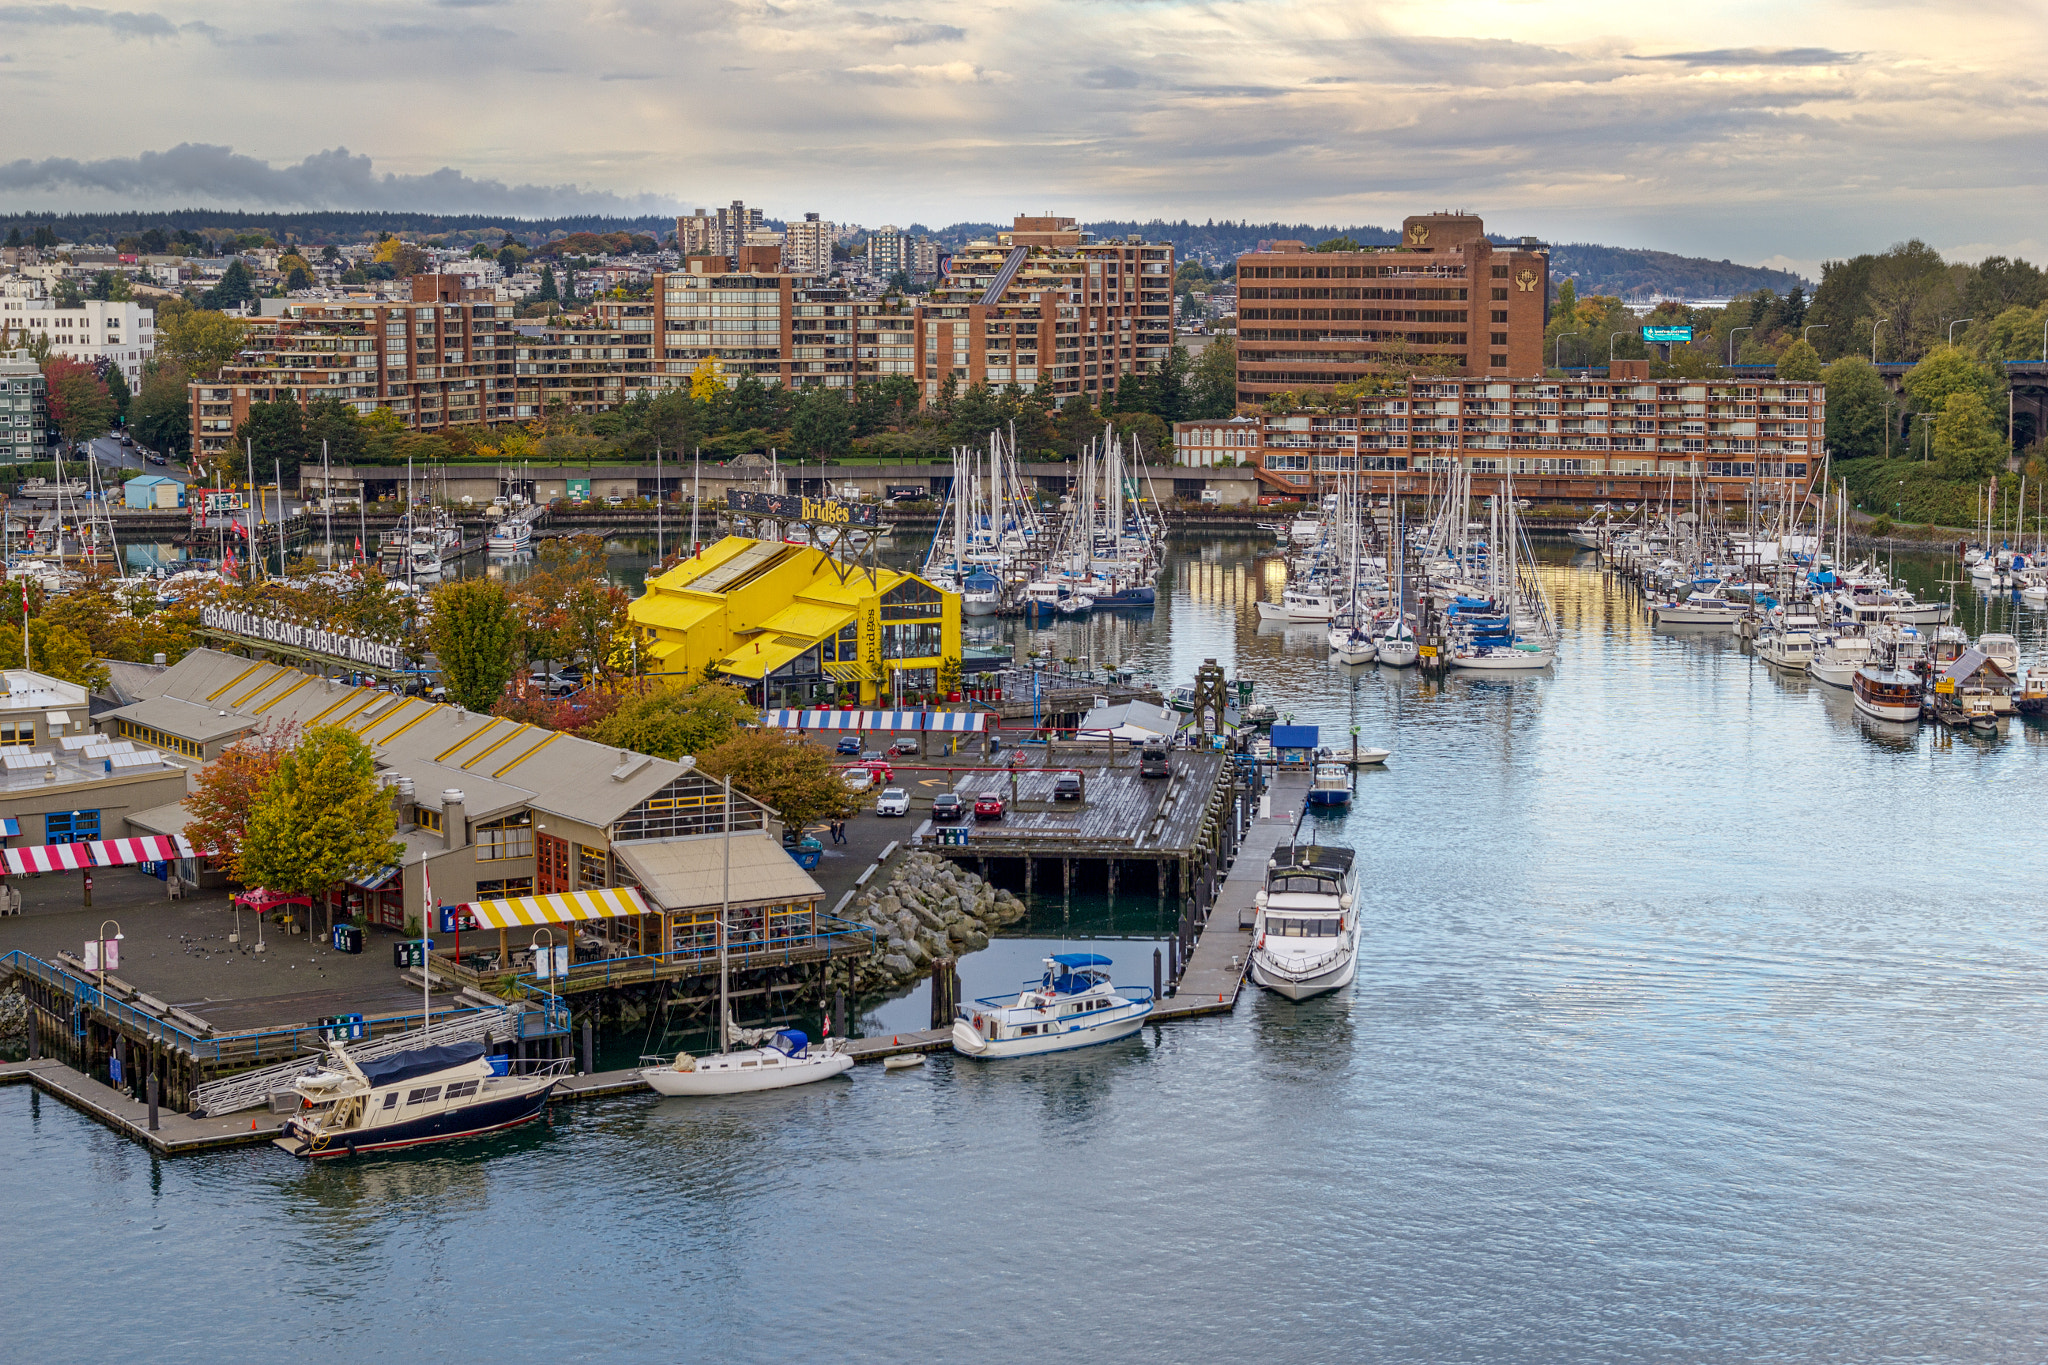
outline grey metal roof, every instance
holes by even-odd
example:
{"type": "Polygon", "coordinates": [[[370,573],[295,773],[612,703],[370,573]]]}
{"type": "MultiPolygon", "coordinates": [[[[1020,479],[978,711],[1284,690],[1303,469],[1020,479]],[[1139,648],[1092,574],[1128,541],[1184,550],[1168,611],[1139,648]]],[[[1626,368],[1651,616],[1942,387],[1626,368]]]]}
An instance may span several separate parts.
{"type": "Polygon", "coordinates": [[[202,744],[242,733],[260,723],[260,717],[252,717],[234,712],[221,713],[218,708],[169,696],[155,696],[102,713],[102,717],[118,719],[162,730],[170,734],[202,744]]]}
{"type": "MultiPolygon", "coordinates": [[[[726,837],[719,834],[665,840],[626,842],[613,845],[613,850],[651,902],[669,911],[720,905],[726,894],[726,837]]],[[[734,832],[730,839],[730,896],[733,903],[748,904],[821,898],[824,892],[817,882],[793,860],[776,839],[763,831],[734,832]]]]}

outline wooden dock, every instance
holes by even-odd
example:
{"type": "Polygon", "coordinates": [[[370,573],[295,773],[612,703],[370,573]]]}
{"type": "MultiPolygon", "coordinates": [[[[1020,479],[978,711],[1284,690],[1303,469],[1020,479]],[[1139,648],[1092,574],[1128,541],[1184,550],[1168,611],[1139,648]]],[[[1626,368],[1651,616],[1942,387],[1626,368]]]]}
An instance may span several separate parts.
{"type": "Polygon", "coordinates": [[[1207,921],[1188,956],[1174,995],[1160,1003],[1153,1016],[1155,1022],[1204,1014],[1228,1013],[1234,1006],[1246,980],[1246,966],[1252,943],[1255,895],[1263,887],[1266,863],[1276,848],[1292,840],[1308,785],[1305,775],[1289,773],[1277,777],[1272,788],[1272,815],[1254,820],[1241,842],[1207,921]]]}

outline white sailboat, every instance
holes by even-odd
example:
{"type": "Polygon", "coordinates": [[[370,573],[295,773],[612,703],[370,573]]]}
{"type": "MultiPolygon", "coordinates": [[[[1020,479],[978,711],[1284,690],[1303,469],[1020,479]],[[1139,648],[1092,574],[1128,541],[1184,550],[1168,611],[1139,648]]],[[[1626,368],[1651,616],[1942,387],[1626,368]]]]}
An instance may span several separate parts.
{"type": "Polygon", "coordinates": [[[723,816],[725,841],[722,904],[717,927],[720,988],[720,1052],[700,1059],[684,1051],[671,1061],[644,1057],[640,1075],[654,1091],[665,1096],[702,1096],[737,1094],[791,1087],[843,1074],[854,1066],[854,1058],[843,1049],[843,1041],[829,1038],[813,1049],[806,1034],[796,1029],[749,1030],[738,1028],[731,1019],[729,997],[729,943],[731,848],[731,781],[725,780],[723,816]],[[734,1039],[749,1046],[735,1052],[731,1046],[734,1039]]]}

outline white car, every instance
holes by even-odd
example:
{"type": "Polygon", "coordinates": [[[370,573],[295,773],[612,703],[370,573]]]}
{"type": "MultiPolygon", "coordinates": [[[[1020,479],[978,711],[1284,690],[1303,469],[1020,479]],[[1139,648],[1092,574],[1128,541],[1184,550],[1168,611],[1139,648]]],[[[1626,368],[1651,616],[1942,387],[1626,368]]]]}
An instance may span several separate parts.
{"type": "Polygon", "coordinates": [[[907,816],[910,808],[910,797],[904,788],[891,787],[884,790],[876,801],[875,812],[878,816],[907,816]]]}
{"type": "Polygon", "coordinates": [[[849,790],[855,792],[864,792],[872,786],[872,774],[865,768],[846,768],[842,772],[842,779],[849,790]]]}

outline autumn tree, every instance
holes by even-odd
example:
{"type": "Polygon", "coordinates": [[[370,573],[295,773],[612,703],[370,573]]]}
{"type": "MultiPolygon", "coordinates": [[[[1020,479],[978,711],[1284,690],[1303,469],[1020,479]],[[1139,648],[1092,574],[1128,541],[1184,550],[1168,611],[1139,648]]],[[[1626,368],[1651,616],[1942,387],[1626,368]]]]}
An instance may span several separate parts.
{"type": "Polygon", "coordinates": [[[105,383],[93,365],[54,354],[43,362],[42,368],[46,385],[48,412],[60,435],[69,442],[83,441],[105,434],[111,427],[116,414],[114,402],[105,383]]]}
{"type": "Polygon", "coordinates": [[[190,814],[184,833],[195,849],[214,858],[229,880],[245,886],[253,884],[244,874],[243,857],[251,811],[297,738],[296,726],[288,724],[268,727],[226,748],[213,762],[202,766],[195,775],[193,789],[183,802],[190,814]]]}
{"type": "Polygon", "coordinates": [[[608,746],[674,759],[703,754],[727,741],[758,714],[738,688],[721,682],[665,680],[661,685],[624,693],[616,710],[603,722],[582,728],[583,736],[608,746]]]}
{"type": "Polygon", "coordinates": [[[2007,446],[1994,415],[1979,393],[1965,388],[1955,393],[1943,403],[1934,422],[1933,449],[1943,475],[1951,479],[1979,480],[2002,468],[2007,454],[2007,446]]]}
{"type": "Polygon", "coordinates": [[[506,682],[518,671],[519,622],[508,590],[502,582],[487,577],[451,581],[435,589],[428,640],[439,662],[443,678],[454,701],[470,710],[486,714],[501,699],[506,682]]]}
{"type": "Polygon", "coordinates": [[[699,757],[698,770],[713,778],[731,777],[734,787],[775,810],[788,828],[798,829],[846,810],[851,802],[843,781],[825,750],[774,730],[744,730],[699,757]]]}
{"type": "Polygon", "coordinates": [[[281,755],[275,770],[250,803],[241,857],[242,883],[297,894],[315,894],[401,860],[403,847],[391,838],[396,815],[386,789],[378,781],[373,753],[357,735],[338,725],[313,728],[281,755]]]}

